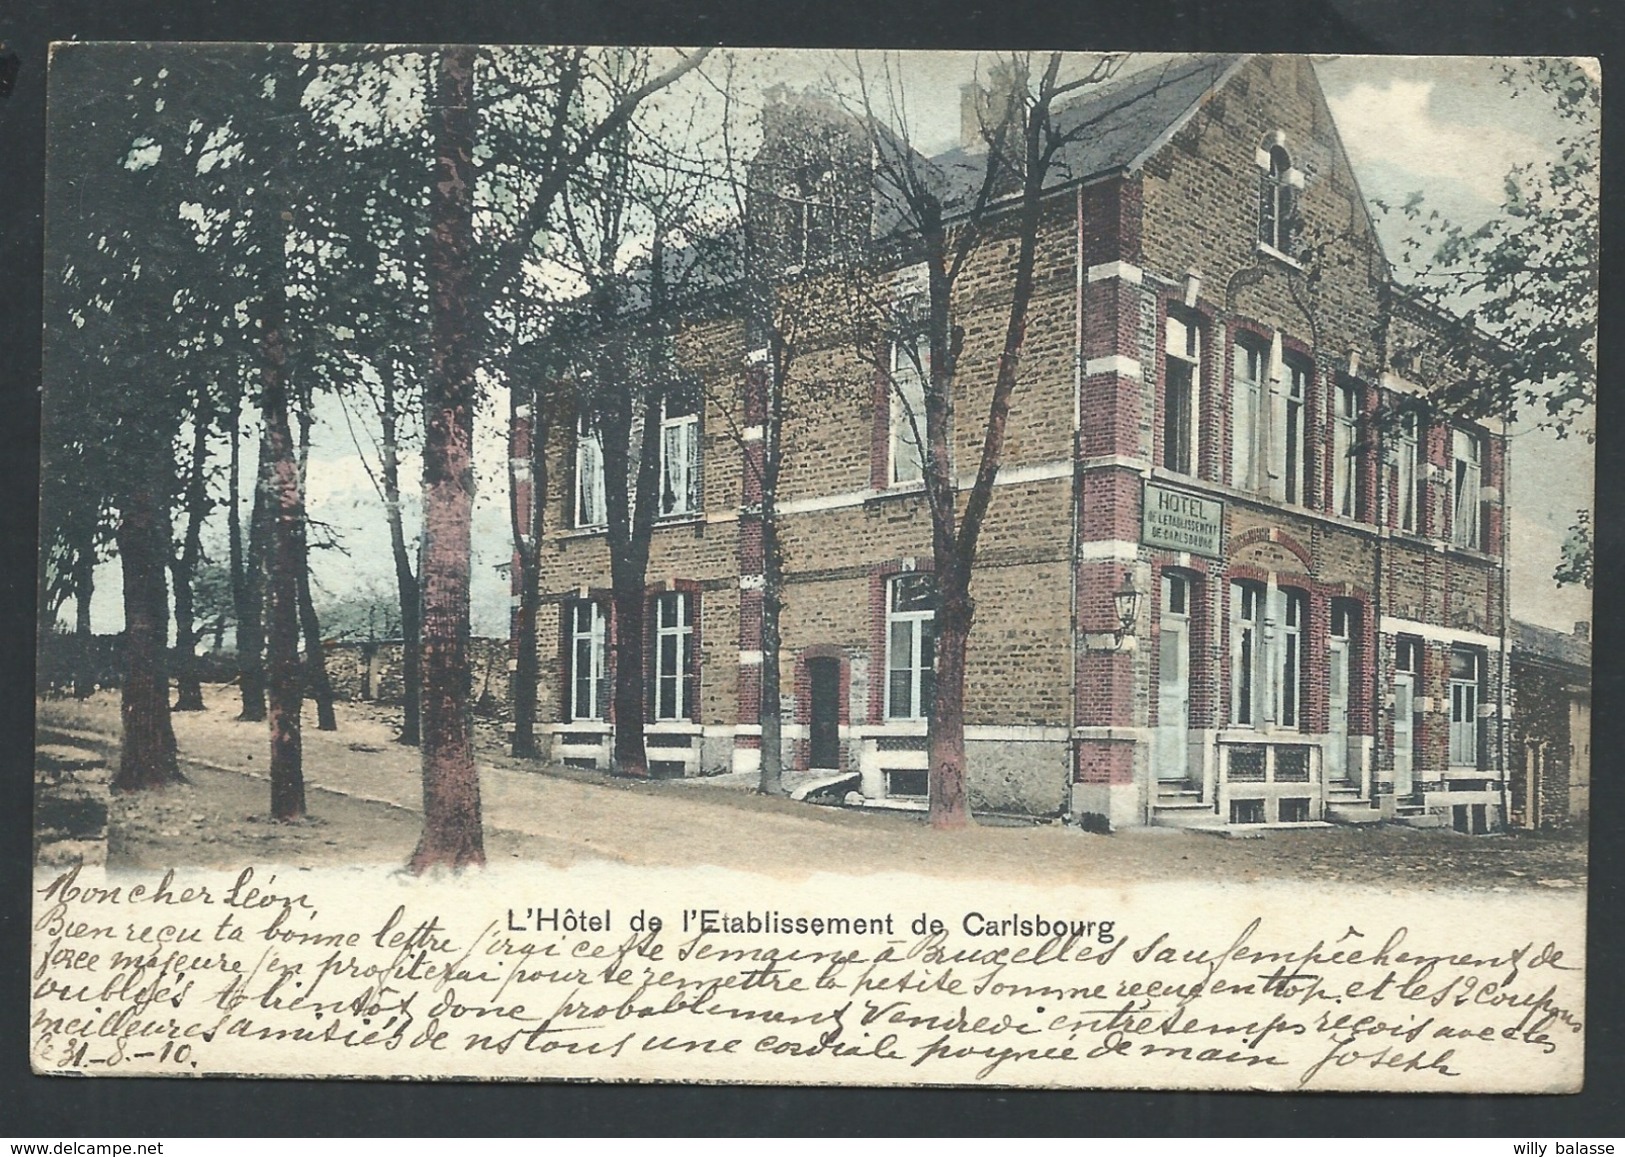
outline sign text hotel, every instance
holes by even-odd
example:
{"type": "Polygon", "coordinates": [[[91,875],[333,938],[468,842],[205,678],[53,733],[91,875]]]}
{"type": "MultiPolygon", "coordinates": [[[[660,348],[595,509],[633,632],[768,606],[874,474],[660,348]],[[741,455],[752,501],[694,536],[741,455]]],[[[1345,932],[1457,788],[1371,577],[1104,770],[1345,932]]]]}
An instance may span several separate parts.
{"type": "Polygon", "coordinates": [[[1147,482],[1144,489],[1142,509],[1142,541],[1145,545],[1217,558],[1222,557],[1224,506],[1222,501],[1195,495],[1147,482]]]}

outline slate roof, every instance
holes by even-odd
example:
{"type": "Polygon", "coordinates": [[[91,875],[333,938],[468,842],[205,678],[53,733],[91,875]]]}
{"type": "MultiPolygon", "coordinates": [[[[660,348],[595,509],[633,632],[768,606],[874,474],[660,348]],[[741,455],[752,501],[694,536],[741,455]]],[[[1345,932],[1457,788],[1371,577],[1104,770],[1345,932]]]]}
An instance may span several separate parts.
{"type": "MultiPolygon", "coordinates": [[[[1078,96],[1055,109],[1056,130],[1065,133],[1088,128],[1058,154],[1052,167],[1053,182],[1058,185],[1133,166],[1207,96],[1243,57],[1235,54],[1208,54],[1180,57],[1081,91],[1078,96]]],[[[943,172],[969,174],[973,186],[981,178],[986,156],[957,148],[932,159],[943,172]]]]}
{"type": "Polygon", "coordinates": [[[1570,634],[1523,621],[1513,621],[1512,626],[1512,648],[1514,657],[1582,669],[1589,669],[1591,665],[1591,645],[1589,641],[1570,634]]]}
{"type": "MultiPolygon", "coordinates": [[[[1179,57],[1083,91],[1055,108],[1055,126],[1062,133],[1084,130],[1061,150],[1052,164],[1049,181],[1055,188],[1101,174],[1130,168],[1142,160],[1200,104],[1244,57],[1236,54],[1207,54],[1179,57]]],[[[985,175],[986,153],[957,147],[924,162],[943,183],[945,205],[968,207],[985,175]]],[[[884,232],[888,222],[880,222],[877,232],[884,232]]]]}

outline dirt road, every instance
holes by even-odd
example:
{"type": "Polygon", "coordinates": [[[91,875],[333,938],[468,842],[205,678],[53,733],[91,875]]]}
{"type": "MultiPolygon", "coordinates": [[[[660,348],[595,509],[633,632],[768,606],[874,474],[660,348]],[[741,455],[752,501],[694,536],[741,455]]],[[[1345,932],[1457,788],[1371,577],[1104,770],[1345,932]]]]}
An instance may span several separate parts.
{"type": "MultiPolygon", "coordinates": [[[[716,781],[630,781],[553,765],[514,760],[502,753],[500,731],[481,724],[480,760],[488,858],[566,863],[587,856],[646,866],[715,864],[796,879],[821,871],[926,871],[943,876],[1103,885],[1151,880],[1309,880],[1420,889],[1573,888],[1585,885],[1585,844],[1583,836],[1522,833],[1485,837],[1394,827],[1279,831],[1260,839],[1230,840],[1165,828],[1098,836],[1054,824],[1020,827],[981,826],[959,833],[934,833],[914,814],[828,807],[762,797],[716,781]]],[[[174,715],[177,737],[190,783],[162,792],[115,798],[110,819],[109,866],[240,865],[246,859],[297,864],[403,863],[417,840],[421,807],[418,751],[395,744],[391,714],[367,704],[339,704],[340,730],[320,733],[310,717],[303,732],[310,821],[284,825],[267,820],[266,725],[236,722],[229,688],[208,691],[208,711],[174,715]]],[[[116,753],[118,718],[116,694],[105,692],[87,701],[43,700],[39,707],[39,742],[67,742],[116,753]]]]}

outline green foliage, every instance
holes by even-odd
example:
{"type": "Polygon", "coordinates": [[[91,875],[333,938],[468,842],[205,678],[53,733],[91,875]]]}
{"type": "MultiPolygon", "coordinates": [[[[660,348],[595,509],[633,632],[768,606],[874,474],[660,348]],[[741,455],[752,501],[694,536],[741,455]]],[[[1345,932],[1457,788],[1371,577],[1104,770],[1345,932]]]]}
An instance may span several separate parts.
{"type": "Polygon", "coordinates": [[[1380,210],[1400,214],[1414,229],[1399,258],[1421,302],[1462,317],[1456,339],[1446,352],[1456,371],[1434,398],[1435,403],[1480,417],[1513,414],[1554,430],[1560,438],[1576,432],[1590,438],[1596,386],[1600,86],[1596,77],[1573,60],[1538,57],[1504,65],[1502,80],[1516,100],[1548,104],[1563,128],[1550,142],[1551,158],[1516,165],[1506,174],[1502,204],[1491,218],[1476,226],[1449,219],[1417,192],[1399,206],[1378,205],[1380,210]]]}
{"type": "Polygon", "coordinates": [[[1552,577],[1558,585],[1581,585],[1590,590],[1593,586],[1593,571],[1594,549],[1590,511],[1582,510],[1577,513],[1575,522],[1570,528],[1563,544],[1561,560],[1552,577]]]}

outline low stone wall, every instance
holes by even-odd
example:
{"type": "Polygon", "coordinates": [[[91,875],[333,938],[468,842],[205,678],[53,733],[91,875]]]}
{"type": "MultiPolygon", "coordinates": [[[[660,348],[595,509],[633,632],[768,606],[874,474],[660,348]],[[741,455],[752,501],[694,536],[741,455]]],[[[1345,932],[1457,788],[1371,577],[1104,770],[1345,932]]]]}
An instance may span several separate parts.
{"type": "MultiPolygon", "coordinates": [[[[339,699],[398,705],[403,698],[403,644],[398,641],[344,641],[326,645],[327,674],[339,699]]],[[[508,718],[509,642],[501,639],[475,638],[470,640],[470,661],[474,709],[477,714],[494,718],[508,718]]]]}

